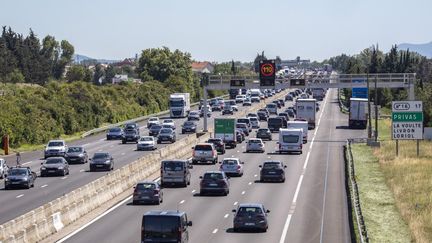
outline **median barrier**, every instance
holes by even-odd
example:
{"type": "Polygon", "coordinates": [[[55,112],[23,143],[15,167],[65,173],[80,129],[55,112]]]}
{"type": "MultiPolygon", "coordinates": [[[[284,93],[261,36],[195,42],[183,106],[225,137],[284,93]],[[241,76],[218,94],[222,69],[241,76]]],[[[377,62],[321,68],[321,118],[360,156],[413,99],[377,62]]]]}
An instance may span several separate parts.
{"type": "MultiPolygon", "coordinates": [[[[10,221],[0,225],[0,242],[37,242],[58,231],[110,200],[133,187],[138,182],[143,179],[148,177],[160,169],[160,160],[180,158],[187,156],[191,151],[190,147],[198,143],[205,142],[210,136],[209,132],[198,137],[192,134],[178,141],[133,162],[107,174],[54,200],[10,221]]],[[[241,112],[234,117],[240,117],[245,116],[248,112],[255,111],[264,105],[260,102],[259,104],[241,112]]],[[[212,132],[213,128],[208,130],[212,132]]]]}

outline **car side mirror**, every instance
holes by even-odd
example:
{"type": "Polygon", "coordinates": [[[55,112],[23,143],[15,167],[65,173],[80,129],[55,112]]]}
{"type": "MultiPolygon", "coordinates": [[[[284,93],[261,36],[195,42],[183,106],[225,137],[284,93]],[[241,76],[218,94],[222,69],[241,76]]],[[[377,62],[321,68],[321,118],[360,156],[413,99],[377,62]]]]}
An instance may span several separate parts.
{"type": "Polygon", "coordinates": [[[43,165],[43,162],[41,162],[41,165],[43,165]]]}
{"type": "Polygon", "coordinates": [[[193,147],[190,148],[193,149],[194,149],[194,145],[193,147]]]}
{"type": "Polygon", "coordinates": [[[270,210],[266,210],[266,213],[270,213],[270,210]]]}
{"type": "Polygon", "coordinates": [[[286,164],[285,166],[284,164],[284,168],[287,168],[286,164]]]}
{"type": "Polygon", "coordinates": [[[222,161],[219,161],[219,164],[222,164],[222,161]]]}
{"type": "Polygon", "coordinates": [[[93,158],[89,158],[90,162],[92,159],[93,158]]]}
{"type": "Polygon", "coordinates": [[[189,169],[193,169],[193,165],[189,165],[189,169]]]}
{"type": "Polygon", "coordinates": [[[190,226],[194,225],[193,224],[192,221],[188,221],[187,225],[190,226]]]}
{"type": "Polygon", "coordinates": [[[243,160],[241,163],[242,164],[244,164],[243,160]]]}
{"type": "Polygon", "coordinates": [[[276,144],[281,144],[278,142],[276,142],[276,144]]]}
{"type": "Polygon", "coordinates": [[[199,179],[203,179],[202,175],[201,177],[200,175],[199,179]]]}
{"type": "Polygon", "coordinates": [[[259,165],[260,168],[262,168],[262,165],[259,165]]]}

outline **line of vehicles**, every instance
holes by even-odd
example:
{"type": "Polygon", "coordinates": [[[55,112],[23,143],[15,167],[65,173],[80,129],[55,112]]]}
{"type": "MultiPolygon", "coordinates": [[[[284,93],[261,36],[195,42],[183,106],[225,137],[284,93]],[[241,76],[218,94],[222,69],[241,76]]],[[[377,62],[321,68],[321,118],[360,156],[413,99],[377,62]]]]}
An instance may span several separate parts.
{"type": "MultiPolygon", "coordinates": [[[[220,170],[210,169],[199,176],[199,195],[220,195],[225,196],[229,194],[230,184],[234,182],[230,177],[242,177],[245,172],[245,161],[235,157],[218,158],[229,148],[234,148],[246,140],[245,152],[257,152],[264,153],[266,149],[264,140],[272,141],[272,135],[277,132],[279,148],[277,152],[297,152],[302,153],[303,144],[307,142],[307,134],[310,127],[308,121],[304,118],[297,120],[296,113],[299,106],[287,107],[292,112],[278,112],[286,104],[284,99],[281,103],[270,103],[276,105],[276,110],[270,113],[268,107],[262,109],[256,113],[251,113],[241,118],[215,118],[214,125],[214,136],[204,143],[200,143],[192,147],[192,157],[184,160],[178,159],[161,161],[160,176],[160,183],[152,181],[145,181],[138,183],[133,192],[133,204],[149,203],[154,204],[160,204],[163,200],[163,188],[175,186],[187,187],[190,183],[193,166],[197,164],[209,164],[214,165],[218,164],[220,170]],[[274,117],[285,122],[270,124],[274,117]],[[261,121],[270,121],[267,128],[262,126],[261,121]],[[251,136],[255,131],[255,137],[251,136]],[[275,128],[270,130],[271,125],[275,128]]],[[[188,227],[192,226],[192,222],[187,218],[187,213],[177,210],[153,210],[145,213],[142,218],[141,242],[160,242],[162,234],[166,241],[170,240],[174,242],[187,242],[189,238],[188,227]]],[[[232,231],[236,232],[246,230],[266,232],[268,228],[268,216],[270,212],[262,203],[240,203],[233,211],[232,231]]],[[[266,160],[259,166],[259,182],[285,182],[285,171],[287,167],[281,160],[266,160]]],[[[313,109],[314,113],[317,111],[314,104],[313,109]]],[[[301,102],[300,98],[297,102],[301,102]]]]}

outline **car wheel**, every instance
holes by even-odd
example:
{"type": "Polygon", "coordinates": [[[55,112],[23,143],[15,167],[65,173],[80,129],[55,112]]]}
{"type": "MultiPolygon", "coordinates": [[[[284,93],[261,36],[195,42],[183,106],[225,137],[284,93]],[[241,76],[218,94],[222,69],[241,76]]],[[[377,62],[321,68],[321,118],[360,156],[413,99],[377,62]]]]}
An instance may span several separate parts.
{"type": "Polygon", "coordinates": [[[122,144],[125,144],[127,142],[123,141],[122,140],[122,144]]]}
{"type": "Polygon", "coordinates": [[[235,232],[239,232],[239,229],[237,228],[233,228],[234,233],[235,232]]]}
{"type": "Polygon", "coordinates": [[[187,183],[187,185],[190,185],[190,178],[187,183]]]}
{"type": "Polygon", "coordinates": [[[4,188],[5,190],[9,190],[9,187],[5,186],[4,188]]]}
{"type": "Polygon", "coordinates": [[[31,185],[29,181],[26,186],[27,189],[30,189],[31,187],[31,185]]]}

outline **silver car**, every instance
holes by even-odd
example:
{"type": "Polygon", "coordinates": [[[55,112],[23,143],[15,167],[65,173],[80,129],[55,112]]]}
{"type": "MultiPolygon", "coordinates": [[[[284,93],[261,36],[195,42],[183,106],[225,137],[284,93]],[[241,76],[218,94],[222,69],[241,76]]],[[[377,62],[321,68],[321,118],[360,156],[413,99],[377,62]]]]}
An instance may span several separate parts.
{"type": "Polygon", "coordinates": [[[224,161],[218,162],[221,164],[220,167],[220,171],[221,171],[225,172],[226,175],[229,175],[242,176],[244,172],[243,167],[244,162],[240,161],[240,159],[238,158],[226,158],[222,160],[224,161]]]}
{"type": "Polygon", "coordinates": [[[139,140],[137,144],[137,149],[138,151],[143,150],[154,150],[156,149],[156,145],[155,138],[152,136],[142,136],[139,140]]]}
{"type": "Polygon", "coordinates": [[[250,152],[254,151],[264,153],[265,151],[265,146],[263,141],[261,140],[263,139],[255,138],[251,138],[247,141],[246,152],[250,152]]]}
{"type": "Polygon", "coordinates": [[[256,129],[260,127],[260,123],[257,117],[250,117],[249,120],[250,118],[251,125],[253,129],[256,129]]]}
{"type": "Polygon", "coordinates": [[[200,143],[191,149],[195,150],[193,152],[192,163],[195,164],[199,162],[205,162],[210,161],[213,163],[211,164],[216,164],[218,158],[218,154],[213,144],[209,143],[200,143]]]}

